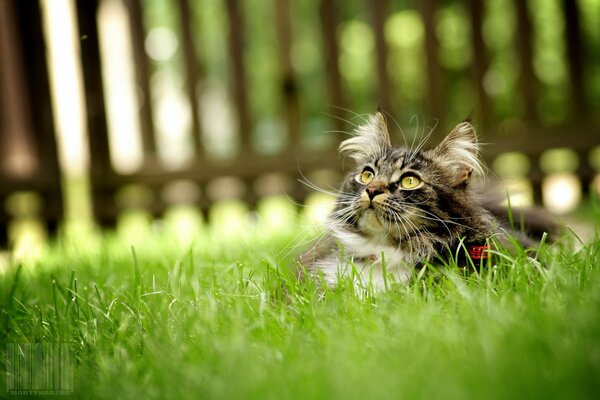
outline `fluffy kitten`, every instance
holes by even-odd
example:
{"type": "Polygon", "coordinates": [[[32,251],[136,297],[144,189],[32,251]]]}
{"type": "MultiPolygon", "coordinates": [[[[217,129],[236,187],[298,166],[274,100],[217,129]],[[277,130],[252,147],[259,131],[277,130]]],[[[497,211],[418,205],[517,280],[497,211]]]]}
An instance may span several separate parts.
{"type": "MultiPolygon", "coordinates": [[[[340,276],[354,271],[363,284],[382,289],[388,278],[401,282],[408,282],[416,269],[440,256],[465,248],[474,260],[487,258],[488,238],[510,230],[505,210],[486,201],[471,180],[473,174],[483,175],[483,167],[478,157],[479,147],[474,127],[468,122],[459,123],[436,148],[431,149],[392,147],[385,119],[381,113],[377,113],[355,131],[354,136],[340,144],[340,153],[354,160],[355,170],[348,174],[337,199],[335,208],[328,220],[329,236],[303,256],[300,261],[312,276],[322,276],[330,286],[335,286],[340,276]]],[[[525,234],[514,232],[526,247],[534,242],[525,234]]],[[[534,222],[529,225],[532,232],[542,230],[546,222],[534,222]]]]}

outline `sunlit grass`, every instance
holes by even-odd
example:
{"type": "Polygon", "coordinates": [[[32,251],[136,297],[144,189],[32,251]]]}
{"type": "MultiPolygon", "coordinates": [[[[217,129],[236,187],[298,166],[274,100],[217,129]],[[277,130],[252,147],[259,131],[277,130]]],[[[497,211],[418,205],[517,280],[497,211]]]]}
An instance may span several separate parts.
{"type": "Polygon", "coordinates": [[[186,226],[185,207],[166,217],[163,223],[144,226],[144,218],[114,233],[92,236],[89,242],[66,237],[51,244],[37,261],[9,262],[0,278],[1,327],[5,343],[44,342],[73,344],[74,397],[102,398],[449,398],[591,398],[600,388],[600,238],[574,247],[575,236],[568,235],[558,243],[542,246],[533,259],[521,250],[511,252],[498,248],[494,260],[481,271],[467,273],[452,263],[445,268],[432,269],[408,286],[394,285],[385,293],[356,292],[348,278],[335,291],[313,282],[298,282],[291,271],[300,248],[294,247],[316,233],[310,229],[303,233],[308,220],[287,214],[282,203],[268,206],[278,212],[266,217],[263,210],[241,222],[243,230],[239,235],[216,231],[201,220],[186,226]]]}

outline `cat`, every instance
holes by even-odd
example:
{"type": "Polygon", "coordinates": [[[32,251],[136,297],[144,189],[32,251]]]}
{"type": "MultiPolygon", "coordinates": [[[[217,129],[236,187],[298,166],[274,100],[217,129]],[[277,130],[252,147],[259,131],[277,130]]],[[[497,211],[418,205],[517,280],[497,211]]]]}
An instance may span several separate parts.
{"type": "Polygon", "coordinates": [[[484,167],[479,157],[480,147],[475,129],[469,120],[461,122],[433,149],[423,149],[423,142],[414,148],[392,146],[385,118],[379,111],[355,130],[353,137],[342,142],[339,148],[341,155],[353,161],[354,169],[346,177],[328,220],[328,234],[299,259],[310,276],[323,278],[329,286],[335,287],[341,275],[351,274],[364,285],[380,290],[387,286],[388,279],[407,284],[424,264],[448,254],[459,254],[462,249],[477,264],[489,256],[491,237],[510,234],[525,247],[533,246],[543,231],[551,230],[552,223],[543,214],[530,210],[525,216],[527,229],[523,232],[511,230],[507,212],[495,199],[486,198],[481,185],[472,184],[473,175],[484,176],[484,167]]]}

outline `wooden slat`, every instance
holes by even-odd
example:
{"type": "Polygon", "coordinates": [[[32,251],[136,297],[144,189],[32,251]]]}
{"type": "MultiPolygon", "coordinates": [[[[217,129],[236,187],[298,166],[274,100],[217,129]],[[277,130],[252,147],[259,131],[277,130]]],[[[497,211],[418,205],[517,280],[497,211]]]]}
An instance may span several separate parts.
{"type": "Polygon", "coordinates": [[[542,182],[544,178],[544,173],[541,168],[540,161],[541,156],[542,152],[538,151],[524,151],[531,165],[527,175],[528,180],[529,179],[532,186],[533,204],[543,204],[543,199],[542,182]]]}
{"type": "MultiPolygon", "coordinates": [[[[492,146],[486,146],[485,153],[491,155],[497,155],[503,152],[516,151],[514,150],[536,153],[541,153],[548,149],[565,147],[577,151],[588,151],[593,148],[600,145],[600,135],[594,134],[600,132],[600,126],[591,124],[586,124],[584,129],[579,127],[574,130],[572,125],[567,125],[555,127],[534,125],[523,125],[511,132],[510,140],[502,140],[494,141],[492,146]]],[[[488,132],[491,138],[507,138],[505,128],[492,129],[488,132]]]]}
{"type": "MultiPolygon", "coordinates": [[[[174,180],[192,180],[203,182],[222,176],[235,176],[247,182],[274,171],[292,176],[296,176],[300,170],[305,174],[315,170],[327,169],[339,171],[342,165],[336,149],[322,153],[303,151],[299,152],[296,159],[279,155],[271,156],[255,156],[233,162],[225,160],[212,160],[189,170],[162,171],[158,173],[147,171],[141,171],[132,176],[117,176],[114,184],[119,185],[132,181],[154,187],[174,180]],[[300,168],[297,160],[301,162],[300,168]]],[[[483,155],[486,160],[491,161],[500,154],[517,149],[534,158],[548,149],[563,147],[568,147],[583,154],[595,146],[600,145],[600,139],[589,135],[584,135],[574,138],[572,129],[566,127],[544,128],[520,131],[512,137],[510,141],[500,141],[486,147],[483,155]]],[[[490,137],[498,137],[491,131],[490,137]]],[[[540,173],[534,168],[534,175],[540,173]]]]}
{"type": "MultiPolygon", "coordinates": [[[[33,129],[31,121],[31,112],[30,101],[26,87],[27,76],[24,69],[28,64],[24,57],[27,48],[23,48],[18,29],[17,9],[19,5],[12,1],[2,1],[0,5],[0,53],[2,57],[0,64],[0,102],[2,121],[0,128],[0,176],[5,173],[24,180],[30,178],[35,171],[37,155],[33,148],[33,129]]],[[[23,39],[31,41],[30,36],[23,39]]],[[[40,173],[46,173],[43,169],[40,173]]]]}
{"type": "Polygon", "coordinates": [[[336,130],[341,134],[346,131],[347,125],[345,121],[345,110],[346,104],[341,75],[338,62],[339,55],[339,51],[336,34],[336,30],[338,26],[339,19],[335,0],[321,0],[319,7],[319,15],[321,28],[323,52],[325,61],[325,70],[327,82],[328,92],[333,119],[332,123],[336,130]]]}
{"type": "Polygon", "coordinates": [[[520,73],[519,82],[520,94],[523,98],[525,109],[524,121],[535,123],[538,121],[536,105],[538,96],[539,82],[533,68],[532,24],[526,1],[520,0],[514,0],[513,3],[515,8],[517,19],[517,31],[515,37],[516,45],[520,66],[520,73]]]}
{"type": "Polygon", "coordinates": [[[293,158],[288,155],[262,156],[255,156],[238,159],[234,163],[229,160],[211,160],[193,169],[183,170],[166,170],[156,173],[147,170],[143,170],[131,176],[117,176],[114,181],[120,185],[131,181],[156,187],[170,181],[181,180],[193,180],[197,182],[206,182],[219,177],[232,176],[240,179],[248,183],[263,175],[275,172],[294,176],[301,172],[323,169],[331,169],[340,170],[341,162],[338,156],[337,150],[333,149],[323,153],[304,151],[299,151],[297,157],[293,158]]]}
{"type": "Polygon", "coordinates": [[[40,213],[46,224],[49,233],[56,233],[59,221],[63,219],[63,202],[53,122],[51,115],[50,95],[41,14],[39,2],[6,0],[0,3],[0,53],[3,57],[0,67],[0,113],[3,119],[0,128],[1,161],[9,161],[7,171],[0,171],[0,247],[6,246],[8,237],[6,229],[10,218],[4,207],[5,201],[14,191],[33,191],[39,194],[43,200],[43,206],[40,213]]]}
{"type": "Polygon", "coordinates": [[[6,248],[8,245],[8,231],[9,217],[6,212],[4,206],[6,200],[6,196],[0,194],[0,204],[2,204],[2,207],[0,207],[0,248],[6,248]]]}
{"type": "MultiPolygon", "coordinates": [[[[11,21],[14,20],[14,15],[11,2],[0,2],[0,52],[3,58],[0,64],[0,157],[5,157],[5,146],[7,146],[7,126],[9,125],[6,114],[8,113],[9,103],[7,84],[9,86],[9,74],[7,71],[9,68],[10,59],[14,57],[12,49],[12,46],[17,43],[16,34],[11,26],[11,21]]],[[[0,201],[0,250],[8,246],[8,226],[10,218],[5,209],[5,202],[10,189],[6,187],[5,182],[7,173],[2,162],[0,162],[0,201]]]]}
{"type": "Polygon", "coordinates": [[[484,77],[489,65],[489,59],[483,37],[482,33],[483,21],[484,3],[480,0],[469,0],[467,2],[471,24],[471,39],[473,54],[471,73],[477,100],[475,106],[479,116],[478,123],[484,126],[488,126],[491,119],[489,101],[487,94],[484,87],[484,77]]]}
{"type": "Polygon", "coordinates": [[[111,168],[109,154],[109,144],[106,117],[105,101],[101,71],[96,13],[99,0],[89,0],[77,4],[77,10],[78,28],[80,36],[85,37],[85,45],[81,46],[81,63],[84,88],[85,104],[88,125],[92,179],[100,179],[110,174],[111,168]]]}
{"type": "Polygon", "coordinates": [[[244,60],[244,45],[243,41],[245,28],[240,8],[242,4],[237,0],[227,0],[225,1],[229,24],[229,50],[231,66],[232,87],[231,88],[237,115],[238,128],[240,137],[241,149],[241,154],[247,155],[253,152],[251,140],[252,130],[252,125],[248,101],[246,72],[244,60]]]}
{"type": "Polygon", "coordinates": [[[85,38],[85,45],[81,46],[81,62],[84,87],[85,103],[87,114],[87,127],[90,152],[90,178],[92,190],[92,206],[95,219],[103,226],[114,226],[117,215],[114,203],[114,194],[116,190],[115,177],[110,164],[108,132],[107,127],[105,103],[101,70],[101,61],[99,49],[98,30],[96,17],[98,8],[98,0],[88,0],[76,3],[79,34],[85,38]]]}
{"type": "Polygon", "coordinates": [[[181,25],[181,34],[185,69],[187,80],[186,85],[188,100],[191,108],[193,141],[196,152],[196,157],[201,157],[204,152],[202,141],[202,129],[199,111],[198,93],[197,92],[201,71],[201,65],[195,50],[194,41],[194,35],[191,19],[193,15],[190,5],[190,0],[178,0],[177,3],[181,25]]]}
{"type": "Polygon", "coordinates": [[[581,37],[581,28],[579,12],[577,8],[577,2],[573,0],[563,0],[563,6],[565,22],[565,33],[567,49],[567,59],[569,75],[571,86],[571,96],[574,107],[574,117],[579,121],[583,118],[588,116],[589,110],[586,99],[584,75],[585,52],[583,48],[581,37]]]}
{"type": "Polygon", "coordinates": [[[300,105],[297,84],[291,58],[292,38],[292,29],[290,13],[290,0],[274,0],[277,38],[279,47],[279,60],[281,75],[281,91],[284,104],[288,135],[287,149],[297,149],[299,145],[301,127],[300,105]]]}
{"type": "Polygon", "coordinates": [[[58,150],[53,119],[48,69],[46,61],[44,34],[42,27],[42,16],[39,2],[31,1],[26,2],[18,1],[18,19],[21,30],[21,44],[25,59],[23,74],[27,77],[25,88],[29,101],[31,124],[33,131],[33,144],[36,149],[38,169],[37,175],[27,182],[28,186],[38,192],[43,200],[43,208],[40,215],[45,221],[48,233],[52,235],[56,233],[64,215],[64,206],[61,182],[61,175],[58,157],[58,150]]]}
{"type": "Polygon", "coordinates": [[[141,93],[141,103],[139,108],[140,114],[140,123],[142,139],[142,145],[144,152],[144,161],[153,164],[156,158],[156,143],[154,119],[152,99],[149,81],[150,79],[149,62],[145,52],[145,31],[141,4],[141,0],[124,0],[128,10],[132,44],[133,60],[135,68],[136,81],[141,93]]]}
{"type": "MultiPolygon", "coordinates": [[[[591,164],[590,149],[585,149],[577,152],[579,163],[578,167],[576,171],[577,177],[581,180],[582,184],[582,193],[584,197],[589,196],[592,188],[592,183],[594,179],[597,172],[594,169],[591,164]]],[[[600,145],[600,138],[598,141],[600,145]]]]}
{"type": "Polygon", "coordinates": [[[444,80],[442,70],[440,66],[438,54],[439,48],[439,44],[436,36],[434,20],[434,16],[436,9],[436,0],[424,0],[420,2],[425,31],[425,48],[427,59],[428,90],[427,103],[428,112],[430,117],[438,118],[442,121],[447,111],[445,104],[445,97],[444,80]]]}
{"type": "Polygon", "coordinates": [[[384,30],[385,20],[388,14],[387,9],[388,4],[387,0],[373,0],[367,2],[370,10],[372,25],[375,39],[377,88],[377,100],[382,108],[386,111],[392,113],[396,110],[392,102],[392,98],[391,94],[392,86],[387,66],[388,58],[388,47],[385,39],[384,30]]]}

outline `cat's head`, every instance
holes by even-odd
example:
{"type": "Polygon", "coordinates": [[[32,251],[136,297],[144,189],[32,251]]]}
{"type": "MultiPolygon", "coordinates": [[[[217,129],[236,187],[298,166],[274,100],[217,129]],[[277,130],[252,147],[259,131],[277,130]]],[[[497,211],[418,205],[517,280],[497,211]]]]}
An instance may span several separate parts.
{"type": "Polygon", "coordinates": [[[461,122],[433,149],[423,149],[422,144],[410,147],[394,147],[391,143],[385,118],[381,113],[377,113],[355,131],[353,137],[340,144],[341,155],[352,158],[355,169],[347,175],[331,220],[367,237],[391,239],[397,241],[416,235],[429,234],[455,238],[464,232],[465,216],[473,200],[469,187],[473,173],[482,174],[482,165],[478,159],[479,146],[475,130],[470,122],[461,122]]]}

